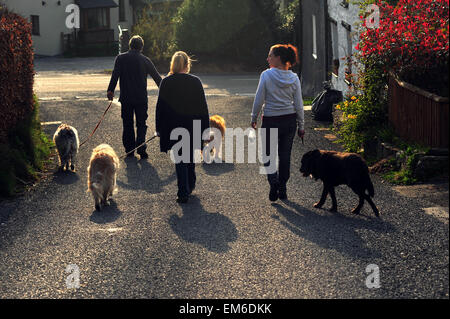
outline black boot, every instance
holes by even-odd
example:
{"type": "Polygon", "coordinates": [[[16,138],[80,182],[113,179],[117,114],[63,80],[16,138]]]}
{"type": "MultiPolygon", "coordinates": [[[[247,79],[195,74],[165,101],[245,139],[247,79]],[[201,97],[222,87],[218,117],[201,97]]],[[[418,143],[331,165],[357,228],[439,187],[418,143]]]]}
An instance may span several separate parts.
{"type": "Polygon", "coordinates": [[[279,187],[278,198],[282,200],[286,200],[287,199],[287,195],[286,186],[284,183],[284,185],[280,185],[279,187]]]}
{"type": "Polygon", "coordinates": [[[272,201],[276,201],[279,197],[278,188],[278,184],[271,184],[270,187],[269,200],[272,201]]]}

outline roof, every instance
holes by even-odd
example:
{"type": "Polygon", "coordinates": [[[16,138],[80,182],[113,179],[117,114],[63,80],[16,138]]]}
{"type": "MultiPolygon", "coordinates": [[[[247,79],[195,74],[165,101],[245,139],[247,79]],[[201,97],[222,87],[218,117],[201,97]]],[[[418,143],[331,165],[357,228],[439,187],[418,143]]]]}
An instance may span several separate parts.
{"type": "Polygon", "coordinates": [[[101,8],[107,8],[118,7],[118,6],[115,1],[111,0],[78,0],[77,3],[81,9],[101,8]]]}

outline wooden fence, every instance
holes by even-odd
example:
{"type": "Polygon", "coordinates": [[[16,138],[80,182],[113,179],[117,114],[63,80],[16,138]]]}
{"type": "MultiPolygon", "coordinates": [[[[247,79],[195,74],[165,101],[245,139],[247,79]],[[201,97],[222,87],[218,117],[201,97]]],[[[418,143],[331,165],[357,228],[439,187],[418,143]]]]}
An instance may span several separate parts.
{"type": "Polygon", "coordinates": [[[389,120],[398,135],[405,140],[434,148],[449,148],[449,99],[441,97],[423,90],[408,83],[400,81],[395,75],[391,74],[389,78],[388,100],[389,108],[389,120]]]}

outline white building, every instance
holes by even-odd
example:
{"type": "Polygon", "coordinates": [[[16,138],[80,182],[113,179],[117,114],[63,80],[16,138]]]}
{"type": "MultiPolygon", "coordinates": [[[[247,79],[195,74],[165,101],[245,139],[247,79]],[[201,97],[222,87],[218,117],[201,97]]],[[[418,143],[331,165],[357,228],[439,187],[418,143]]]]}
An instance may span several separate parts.
{"type": "Polygon", "coordinates": [[[328,0],[328,17],[330,34],[329,39],[329,52],[331,64],[330,73],[331,71],[331,80],[333,88],[342,91],[344,95],[351,89],[353,83],[356,79],[357,68],[354,56],[356,52],[355,47],[359,41],[358,25],[360,21],[359,15],[360,11],[360,5],[352,3],[351,1],[335,0],[328,0]]]}
{"type": "Polygon", "coordinates": [[[300,46],[301,64],[302,88],[304,96],[313,97],[323,91],[323,81],[331,81],[333,88],[343,92],[344,97],[352,89],[355,82],[356,66],[350,62],[354,62],[355,47],[359,40],[358,30],[360,5],[356,1],[342,0],[300,0],[301,10],[301,42],[300,46]]]}
{"type": "Polygon", "coordinates": [[[80,40],[77,45],[90,44],[99,44],[113,42],[119,40],[119,24],[122,29],[130,29],[134,23],[131,0],[2,0],[9,10],[19,14],[28,19],[32,24],[32,35],[35,55],[52,56],[63,54],[65,40],[75,37],[80,40]],[[67,17],[73,12],[66,12],[66,7],[71,4],[77,4],[80,10],[80,28],[75,30],[67,28],[66,21],[67,17]]]}

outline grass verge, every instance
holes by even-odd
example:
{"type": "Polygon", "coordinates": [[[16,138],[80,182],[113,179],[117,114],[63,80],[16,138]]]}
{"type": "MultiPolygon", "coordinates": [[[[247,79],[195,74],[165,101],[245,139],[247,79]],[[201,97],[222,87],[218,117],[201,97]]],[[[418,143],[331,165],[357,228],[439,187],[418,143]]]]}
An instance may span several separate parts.
{"type": "Polygon", "coordinates": [[[28,185],[40,178],[38,172],[43,170],[45,164],[48,160],[53,142],[42,132],[40,123],[39,110],[39,104],[35,95],[34,100],[34,107],[32,112],[12,130],[9,133],[8,142],[0,145],[0,195],[5,196],[12,196],[22,191],[28,185]]]}

